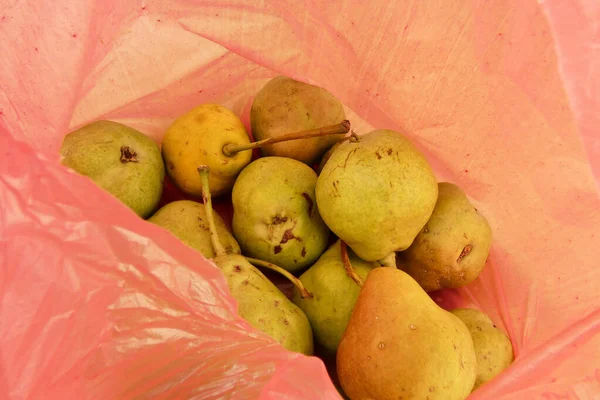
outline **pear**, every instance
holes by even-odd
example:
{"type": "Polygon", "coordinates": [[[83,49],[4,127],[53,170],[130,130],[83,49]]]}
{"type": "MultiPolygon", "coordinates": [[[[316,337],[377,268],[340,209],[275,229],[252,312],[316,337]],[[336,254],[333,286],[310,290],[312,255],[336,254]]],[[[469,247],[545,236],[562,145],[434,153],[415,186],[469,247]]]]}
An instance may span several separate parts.
{"type": "Polygon", "coordinates": [[[230,192],[240,171],[250,163],[252,156],[252,149],[278,142],[300,140],[304,138],[344,134],[350,130],[350,122],[345,120],[333,125],[321,126],[314,129],[301,131],[290,131],[277,138],[271,138],[256,142],[250,142],[245,127],[237,115],[228,109],[218,104],[202,104],[176,119],[167,130],[162,141],[162,153],[166,166],[167,174],[184,193],[197,197],[201,196],[202,188],[197,179],[196,167],[201,164],[209,165],[211,170],[209,180],[214,196],[220,196],[230,192]]]}
{"type": "Polygon", "coordinates": [[[209,168],[206,164],[198,168],[201,178],[203,193],[202,193],[214,251],[216,255],[212,260],[223,272],[232,296],[238,302],[238,314],[252,326],[270,336],[288,350],[312,356],[314,350],[313,335],[309,320],[304,312],[284,295],[262,272],[251,264],[256,264],[270,269],[280,273],[297,285],[303,296],[310,296],[299,280],[286,271],[277,266],[262,260],[248,258],[238,254],[227,254],[221,242],[214,221],[209,182],[209,168]]]}
{"type": "Polygon", "coordinates": [[[437,181],[431,168],[426,159],[407,138],[397,132],[389,130],[374,130],[360,137],[358,141],[346,141],[340,144],[325,164],[318,178],[316,188],[316,198],[321,216],[331,230],[342,240],[361,258],[366,261],[382,260],[392,252],[407,249],[432,214],[438,194],[437,181]]]}
{"type": "Polygon", "coordinates": [[[408,273],[428,292],[434,291],[442,288],[456,288],[464,286],[476,279],[484,267],[490,251],[492,236],[492,232],[489,224],[485,217],[471,204],[464,191],[456,185],[442,181],[439,185],[439,195],[433,212],[429,220],[419,233],[410,247],[397,255],[399,267],[408,273]]]}
{"type": "MultiPolygon", "coordinates": [[[[350,318],[351,313],[361,288],[346,272],[342,256],[342,243],[339,239],[323,253],[316,263],[303,273],[299,278],[307,290],[311,293],[312,297],[302,298],[301,294],[296,288],[294,292],[293,301],[305,312],[311,324],[316,341],[330,353],[335,353],[350,318]]],[[[378,267],[376,263],[363,261],[350,251],[346,252],[354,272],[364,281],[372,269],[378,267]]]]}
{"type": "Polygon", "coordinates": [[[475,309],[463,308],[458,308],[450,311],[464,322],[471,334],[477,359],[477,375],[473,391],[499,374],[511,364],[514,360],[514,356],[511,342],[508,336],[496,327],[488,316],[481,311],[475,309]]]}
{"type": "Polygon", "coordinates": [[[142,218],[146,218],[154,212],[159,203],[162,193],[165,170],[158,145],[149,137],[136,129],[114,121],[100,120],[86,125],[69,133],[64,137],[60,153],[60,163],[93,180],[97,185],[111,194],[122,202],[142,218]]]}
{"type": "MultiPolygon", "coordinates": [[[[179,200],[168,203],[161,208],[147,220],[169,231],[187,245],[197,250],[206,258],[213,258],[215,254],[212,247],[210,230],[204,205],[195,201],[189,200],[179,200]]],[[[241,254],[241,250],[239,245],[223,220],[218,213],[213,213],[217,232],[227,254],[241,254]]]]}
{"type": "Polygon", "coordinates": [[[338,378],[344,391],[351,400],[375,399],[380,400],[415,399],[444,400],[463,400],[471,393],[476,377],[476,355],[470,334],[464,323],[456,316],[438,306],[417,283],[414,279],[400,269],[382,267],[373,269],[368,275],[356,301],[350,320],[339,345],[336,357],[338,378]]]}
{"type": "Polygon", "coordinates": [[[232,203],[233,207],[232,230],[245,255],[274,263],[291,272],[299,271],[314,263],[327,247],[330,231],[320,216],[315,197],[315,188],[317,176],[313,169],[301,162],[290,158],[272,156],[259,158],[252,162],[239,174],[232,191],[232,203]]]}
{"type": "MultiPolygon", "coordinates": [[[[284,76],[277,76],[268,81],[253,99],[250,116],[252,133],[255,139],[259,140],[277,137],[291,131],[301,131],[334,124],[346,119],[344,108],[340,101],[323,88],[309,84],[284,76]]],[[[276,156],[292,158],[310,165],[314,163],[343,136],[338,134],[325,137],[313,138],[265,146],[261,150],[262,156],[276,156]]]]}
{"type": "Polygon", "coordinates": [[[251,160],[253,153],[249,150],[240,152],[230,155],[225,155],[222,150],[226,144],[250,144],[250,140],[243,124],[237,115],[228,109],[218,104],[201,104],[175,120],[167,130],[162,141],[162,153],[166,167],[167,174],[178,187],[186,194],[198,197],[202,196],[202,187],[197,175],[197,166],[203,164],[209,165],[211,170],[209,181],[213,196],[219,196],[230,191],[238,174],[251,160]]]}

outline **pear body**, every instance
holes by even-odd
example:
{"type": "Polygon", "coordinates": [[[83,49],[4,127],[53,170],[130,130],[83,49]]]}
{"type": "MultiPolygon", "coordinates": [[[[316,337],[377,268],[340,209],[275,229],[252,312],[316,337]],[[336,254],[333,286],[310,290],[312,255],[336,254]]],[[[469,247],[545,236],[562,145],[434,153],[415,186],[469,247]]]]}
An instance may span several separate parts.
{"type": "Polygon", "coordinates": [[[490,318],[483,312],[475,309],[459,308],[450,311],[464,322],[471,334],[477,358],[477,377],[473,390],[492,379],[499,374],[511,364],[514,360],[514,355],[511,342],[508,336],[494,325],[490,318]]]}
{"type": "MultiPolygon", "coordinates": [[[[189,200],[181,200],[168,203],[162,207],[147,220],[166,229],[186,244],[200,252],[206,258],[213,258],[215,255],[212,244],[208,221],[204,204],[189,200]]],[[[222,218],[214,211],[214,219],[218,234],[227,254],[240,254],[241,250],[239,245],[235,239],[222,218]]]]}
{"type": "Polygon", "coordinates": [[[232,225],[234,235],[241,247],[244,255],[264,260],[275,264],[291,272],[296,272],[314,263],[327,247],[330,231],[320,216],[315,197],[316,173],[305,164],[293,159],[281,157],[262,157],[252,162],[239,174],[232,191],[233,216],[232,225]]]}
{"type": "Polygon", "coordinates": [[[346,242],[359,257],[366,261],[374,261],[386,258],[391,252],[404,250],[409,247],[432,213],[438,194],[437,181],[430,166],[425,158],[408,139],[399,133],[391,130],[375,130],[360,137],[358,142],[347,141],[342,143],[331,153],[318,178],[316,188],[316,198],[321,216],[331,230],[341,239],[346,242]]]}
{"type": "MultiPolygon", "coordinates": [[[[253,101],[250,115],[252,132],[255,140],[261,140],[280,136],[284,134],[318,128],[339,123],[346,119],[344,108],[340,101],[325,89],[283,76],[279,76],[272,79],[258,92],[253,101]]],[[[337,141],[344,137],[344,133],[333,135],[283,142],[265,146],[260,151],[263,156],[276,156],[292,158],[310,165],[314,163],[337,141]]]]}
{"type": "Polygon", "coordinates": [[[475,209],[462,189],[455,185],[447,182],[440,182],[439,187],[439,195],[432,215],[408,249],[398,254],[398,266],[412,276],[425,290],[429,292],[443,288],[457,288],[467,285],[477,278],[484,267],[490,251],[492,239],[492,232],[489,224],[485,217],[475,209]]]}
{"type": "MultiPolygon", "coordinates": [[[[299,291],[295,288],[293,300],[306,314],[313,329],[315,340],[331,353],[335,353],[350,318],[351,313],[361,288],[346,274],[341,256],[341,244],[339,240],[328,248],[314,264],[299,277],[305,288],[311,293],[313,297],[301,298],[299,291]]],[[[377,264],[365,262],[356,256],[352,251],[348,250],[349,260],[356,273],[364,280],[368,274],[377,264]]]]}
{"type": "Polygon", "coordinates": [[[308,318],[302,310],[292,302],[259,270],[248,262],[243,256],[233,254],[217,256],[213,260],[222,271],[227,281],[231,294],[238,303],[238,314],[256,328],[272,337],[288,350],[309,355],[313,355],[313,334],[308,318]]]}
{"type": "Polygon", "coordinates": [[[61,156],[60,163],[90,178],[99,186],[113,195],[130,208],[142,218],[146,218],[154,212],[159,203],[162,193],[165,170],[159,147],[150,137],[131,127],[113,121],[102,120],[93,122],[67,134],[64,138],[60,152],[61,156]]]}
{"type": "Polygon", "coordinates": [[[230,192],[238,174],[251,160],[252,154],[251,150],[242,151],[231,156],[226,156],[222,149],[227,144],[249,144],[250,140],[243,124],[237,115],[228,109],[218,104],[202,104],[176,119],[167,130],[162,141],[162,155],[164,159],[167,174],[182,191],[191,196],[200,197],[203,193],[197,170],[199,165],[208,165],[210,169],[209,179],[212,195],[216,197],[230,192]]]}
{"type": "Polygon", "coordinates": [[[375,399],[379,400],[416,399],[443,400],[463,400],[471,393],[476,377],[476,358],[473,343],[467,327],[459,318],[439,307],[409,275],[396,268],[381,267],[370,271],[360,292],[346,330],[340,343],[336,357],[338,378],[345,393],[353,400],[375,399]]]}

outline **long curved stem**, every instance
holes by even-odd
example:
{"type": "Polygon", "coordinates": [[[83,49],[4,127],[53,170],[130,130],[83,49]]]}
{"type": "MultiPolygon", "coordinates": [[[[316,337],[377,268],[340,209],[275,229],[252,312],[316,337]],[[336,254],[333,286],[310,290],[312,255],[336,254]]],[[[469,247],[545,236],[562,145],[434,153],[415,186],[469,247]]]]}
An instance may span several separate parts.
{"type": "Polygon", "coordinates": [[[358,286],[363,287],[364,282],[360,276],[356,272],[353,268],[350,262],[348,255],[347,246],[345,242],[341,240],[341,256],[344,266],[346,273],[358,286]]]}
{"type": "Polygon", "coordinates": [[[240,144],[228,143],[223,146],[222,151],[224,155],[230,157],[241,151],[249,150],[267,145],[285,141],[295,140],[337,134],[344,134],[350,131],[350,120],[345,120],[340,123],[332,125],[314,129],[290,133],[276,137],[269,138],[247,144],[240,144]]]}
{"type": "Polygon", "coordinates": [[[200,175],[202,183],[202,197],[206,212],[210,233],[212,245],[216,256],[221,256],[227,254],[219,238],[214,219],[211,196],[209,184],[209,178],[210,167],[207,165],[200,165],[197,169],[200,175]]]}
{"type": "Polygon", "coordinates": [[[269,269],[278,273],[282,275],[292,282],[296,286],[300,293],[302,298],[312,298],[312,294],[305,288],[301,281],[286,270],[276,265],[263,260],[253,258],[249,257],[245,257],[250,263],[256,266],[263,267],[269,269]]]}

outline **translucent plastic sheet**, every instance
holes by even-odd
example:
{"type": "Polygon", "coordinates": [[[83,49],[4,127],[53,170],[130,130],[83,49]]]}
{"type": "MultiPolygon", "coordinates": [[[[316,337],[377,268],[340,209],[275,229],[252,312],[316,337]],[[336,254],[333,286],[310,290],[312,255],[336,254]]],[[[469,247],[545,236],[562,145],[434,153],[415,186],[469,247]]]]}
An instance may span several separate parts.
{"type": "Polygon", "coordinates": [[[197,104],[216,101],[234,110],[247,125],[252,96],[270,78],[280,73],[325,87],[346,104],[354,128],[361,133],[380,126],[405,132],[425,153],[439,178],[461,185],[490,221],[494,232],[492,255],[480,279],[461,291],[435,293],[434,298],[447,307],[474,303],[512,336],[516,362],[496,379],[471,395],[472,399],[589,399],[600,394],[599,195],[593,171],[600,177],[598,64],[600,7],[596,1],[470,1],[336,2],[152,1],[5,1],[0,4],[0,399],[163,399],[250,398],[273,399],[339,398],[320,360],[289,353],[235,316],[235,304],[218,269],[164,231],[140,219],[85,178],[58,165],[58,151],[64,133],[100,117],[123,122],[150,134],[158,143],[171,121],[197,104]]]}

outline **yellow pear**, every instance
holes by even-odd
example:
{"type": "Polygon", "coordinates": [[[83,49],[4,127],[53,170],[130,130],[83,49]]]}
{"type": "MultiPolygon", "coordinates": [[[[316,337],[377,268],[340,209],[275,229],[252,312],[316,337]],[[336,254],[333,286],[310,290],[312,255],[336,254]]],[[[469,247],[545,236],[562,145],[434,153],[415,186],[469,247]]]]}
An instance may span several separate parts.
{"type": "Polygon", "coordinates": [[[162,142],[162,153],[164,160],[167,174],[182,191],[190,195],[198,197],[202,196],[202,187],[199,181],[197,169],[198,165],[208,165],[210,169],[209,181],[213,196],[219,196],[230,191],[239,172],[251,161],[252,150],[241,151],[230,155],[224,155],[223,148],[227,144],[250,145],[250,140],[243,124],[237,115],[228,109],[218,104],[202,104],[176,119],[166,132],[162,142]]]}

